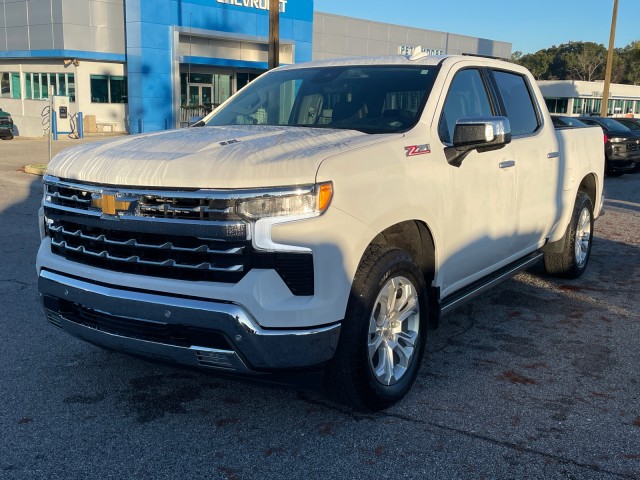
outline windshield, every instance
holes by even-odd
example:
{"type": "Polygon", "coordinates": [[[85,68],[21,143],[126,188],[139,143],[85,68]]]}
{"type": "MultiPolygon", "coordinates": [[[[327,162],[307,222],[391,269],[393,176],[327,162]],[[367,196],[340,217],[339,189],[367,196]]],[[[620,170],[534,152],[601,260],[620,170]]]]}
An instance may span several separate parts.
{"type": "Polygon", "coordinates": [[[349,129],[357,130],[367,133],[389,133],[405,131],[411,128],[417,123],[436,76],[437,67],[411,66],[341,66],[292,69],[271,72],[260,77],[251,83],[222,107],[215,111],[212,117],[206,122],[207,126],[235,125],[244,124],[349,129]]]}
{"type": "Polygon", "coordinates": [[[640,130],[640,124],[636,123],[632,120],[628,120],[624,119],[626,120],[616,120],[621,123],[631,130],[640,130]]]}

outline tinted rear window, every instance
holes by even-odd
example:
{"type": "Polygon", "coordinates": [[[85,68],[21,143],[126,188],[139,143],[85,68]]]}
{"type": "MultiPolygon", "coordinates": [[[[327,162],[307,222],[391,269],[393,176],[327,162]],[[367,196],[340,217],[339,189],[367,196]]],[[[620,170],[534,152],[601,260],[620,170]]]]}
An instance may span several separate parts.
{"type": "Polygon", "coordinates": [[[494,76],[504,103],[511,126],[513,136],[530,134],[536,131],[539,126],[538,118],[528,86],[524,77],[520,75],[501,71],[494,71],[494,76]]]}

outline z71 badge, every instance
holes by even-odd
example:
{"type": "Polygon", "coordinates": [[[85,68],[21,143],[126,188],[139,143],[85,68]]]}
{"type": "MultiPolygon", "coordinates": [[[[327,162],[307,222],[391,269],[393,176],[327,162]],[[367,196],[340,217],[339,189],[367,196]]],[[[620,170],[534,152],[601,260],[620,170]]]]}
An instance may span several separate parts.
{"type": "Polygon", "coordinates": [[[409,157],[419,155],[427,154],[431,153],[430,146],[429,144],[423,144],[425,145],[420,145],[408,146],[404,147],[405,149],[406,156],[409,157]]]}

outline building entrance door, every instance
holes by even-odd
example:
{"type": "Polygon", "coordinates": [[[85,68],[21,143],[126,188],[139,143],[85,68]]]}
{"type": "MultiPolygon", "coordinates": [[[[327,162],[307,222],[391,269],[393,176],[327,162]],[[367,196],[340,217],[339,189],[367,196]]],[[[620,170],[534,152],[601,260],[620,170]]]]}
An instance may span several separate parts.
{"type": "Polygon", "coordinates": [[[202,107],[206,110],[211,111],[212,101],[212,95],[213,89],[211,85],[201,84],[190,84],[189,86],[188,105],[202,107]]]}

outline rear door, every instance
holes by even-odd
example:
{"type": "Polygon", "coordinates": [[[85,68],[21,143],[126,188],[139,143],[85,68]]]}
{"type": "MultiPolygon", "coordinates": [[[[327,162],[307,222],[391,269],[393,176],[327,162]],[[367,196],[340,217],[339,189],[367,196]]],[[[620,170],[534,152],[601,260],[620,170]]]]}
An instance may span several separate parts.
{"type": "Polygon", "coordinates": [[[561,213],[562,190],[566,169],[559,151],[555,129],[552,124],[544,125],[543,118],[527,77],[515,72],[492,69],[490,72],[502,102],[503,114],[508,117],[512,131],[512,140],[511,145],[517,173],[515,210],[516,226],[513,246],[518,253],[523,255],[540,247],[546,240],[548,234],[560,218],[561,213]]]}

